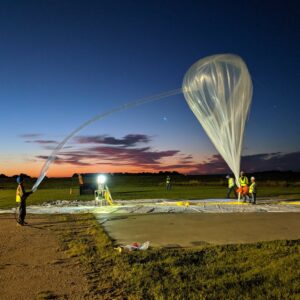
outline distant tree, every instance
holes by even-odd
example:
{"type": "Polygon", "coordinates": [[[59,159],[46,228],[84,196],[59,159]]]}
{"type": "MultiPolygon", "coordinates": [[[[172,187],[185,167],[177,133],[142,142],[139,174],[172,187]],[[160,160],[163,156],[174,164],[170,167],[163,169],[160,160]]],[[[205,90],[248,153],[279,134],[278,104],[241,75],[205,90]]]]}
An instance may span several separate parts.
{"type": "Polygon", "coordinates": [[[4,174],[0,174],[0,178],[7,178],[9,177],[4,174]]]}
{"type": "Polygon", "coordinates": [[[23,178],[31,179],[30,178],[32,177],[24,173],[19,174],[23,176],[23,178]]]}
{"type": "Polygon", "coordinates": [[[176,171],[173,171],[172,174],[175,175],[182,175],[178,172],[176,171]]]}

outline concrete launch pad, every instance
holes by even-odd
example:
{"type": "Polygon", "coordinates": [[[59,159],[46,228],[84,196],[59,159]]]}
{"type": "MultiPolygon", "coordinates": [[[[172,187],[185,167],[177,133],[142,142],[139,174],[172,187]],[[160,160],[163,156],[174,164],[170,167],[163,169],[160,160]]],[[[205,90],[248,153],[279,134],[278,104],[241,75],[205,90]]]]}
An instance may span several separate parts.
{"type": "MultiPolygon", "coordinates": [[[[57,201],[41,205],[29,206],[27,208],[27,213],[38,214],[55,214],[78,213],[111,214],[143,214],[166,213],[237,213],[284,212],[300,212],[300,201],[273,201],[270,199],[259,200],[257,205],[254,205],[240,201],[227,199],[183,200],[149,199],[144,199],[142,200],[122,200],[114,201],[114,206],[100,206],[96,201],[57,201]]],[[[14,212],[14,208],[10,210],[0,210],[0,212],[14,212]]]]}
{"type": "Polygon", "coordinates": [[[117,244],[126,245],[135,242],[141,242],[150,241],[151,246],[162,247],[195,247],[210,244],[221,244],[250,243],[264,241],[291,239],[300,239],[300,213],[232,213],[220,214],[211,213],[209,214],[162,214],[132,215],[113,216],[105,220],[101,219],[103,225],[109,235],[115,240],[117,244]]]}
{"type": "MultiPolygon", "coordinates": [[[[98,206],[95,201],[82,202],[78,201],[58,201],[37,206],[28,206],[27,212],[33,214],[57,214],[80,213],[93,213],[99,222],[116,242],[116,244],[124,245],[139,242],[150,241],[151,246],[166,247],[192,247],[210,244],[248,243],[281,239],[300,239],[300,202],[261,200],[256,205],[225,199],[213,199],[180,201],[161,199],[116,201],[114,206],[98,206]]],[[[13,213],[14,209],[9,210],[1,210],[0,213],[13,213]]]]}

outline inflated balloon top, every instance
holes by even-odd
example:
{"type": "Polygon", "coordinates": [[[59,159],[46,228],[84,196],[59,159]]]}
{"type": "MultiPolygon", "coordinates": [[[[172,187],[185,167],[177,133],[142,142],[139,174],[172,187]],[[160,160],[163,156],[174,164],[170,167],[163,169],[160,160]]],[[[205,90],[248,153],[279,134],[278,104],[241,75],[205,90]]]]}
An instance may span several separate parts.
{"type": "Polygon", "coordinates": [[[246,65],[239,56],[230,54],[212,55],[211,56],[201,59],[191,66],[184,77],[183,84],[183,91],[186,101],[211,140],[234,174],[237,180],[239,176],[241,155],[245,125],[247,118],[252,98],[252,83],[250,75],[246,65]]]}

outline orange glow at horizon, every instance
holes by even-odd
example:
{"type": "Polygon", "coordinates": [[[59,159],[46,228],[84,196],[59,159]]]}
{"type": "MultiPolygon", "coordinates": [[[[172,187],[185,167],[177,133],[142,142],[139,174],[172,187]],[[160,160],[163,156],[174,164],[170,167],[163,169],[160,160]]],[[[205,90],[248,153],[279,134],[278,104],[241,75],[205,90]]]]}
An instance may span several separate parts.
{"type": "MultiPolygon", "coordinates": [[[[177,168],[163,170],[152,168],[147,168],[139,166],[120,166],[108,165],[82,166],[76,166],[65,164],[54,164],[50,167],[46,177],[71,177],[75,173],[132,173],[151,172],[156,173],[160,171],[177,171],[184,174],[189,172],[192,169],[188,167],[185,170],[184,168],[176,169],[177,168]]],[[[6,169],[2,168],[1,173],[2,173],[8,176],[19,175],[17,174],[23,173],[28,175],[32,177],[38,177],[40,171],[42,167],[42,164],[34,164],[28,165],[28,163],[23,163],[16,166],[10,167],[6,169]]],[[[163,167],[162,163],[159,167],[163,167]]]]}
{"type": "MultiPolygon", "coordinates": [[[[200,163],[206,160],[206,157],[199,154],[197,154],[193,156],[193,163],[182,168],[172,168],[172,165],[180,164],[180,156],[175,156],[162,159],[156,168],[152,165],[148,167],[139,165],[114,165],[113,162],[109,164],[102,164],[98,161],[88,160],[83,161],[92,165],[78,166],[66,163],[62,164],[57,164],[54,162],[51,164],[46,176],[49,177],[70,177],[75,173],[133,173],[150,172],[157,173],[160,171],[176,171],[183,174],[186,174],[194,170],[192,165],[200,163]]],[[[17,174],[23,173],[33,177],[38,177],[41,170],[45,162],[40,160],[23,160],[13,159],[0,165],[0,172],[8,176],[19,175],[17,174]]],[[[121,160],[116,163],[122,163],[122,160],[121,160]]],[[[123,163],[131,163],[129,162],[123,161],[123,163]]]]}

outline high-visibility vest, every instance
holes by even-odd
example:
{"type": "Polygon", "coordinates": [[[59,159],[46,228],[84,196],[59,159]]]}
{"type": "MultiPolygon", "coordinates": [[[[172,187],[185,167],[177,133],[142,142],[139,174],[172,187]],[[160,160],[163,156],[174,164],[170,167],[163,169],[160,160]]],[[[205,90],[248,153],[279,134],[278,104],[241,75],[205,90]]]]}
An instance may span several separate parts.
{"type": "Polygon", "coordinates": [[[21,185],[18,185],[16,193],[16,202],[19,202],[17,203],[21,202],[21,200],[24,194],[23,189],[21,185]]]}
{"type": "Polygon", "coordinates": [[[256,182],[252,182],[249,188],[249,193],[251,193],[252,195],[253,192],[256,193],[256,182]]]}
{"type": "Polygon", "coordinates": [[[243,186],[247,186],[248,184],[248,179],[245,175],[243,178],[241,176],[239,179],[240,184],[243,188],[243,186]]]}
{"type": "Polygon", "coordinates": [[[228,187],[230,188],[234,187],[235,183],[233,178],[229,178],[228,181],[228,187]]]}

